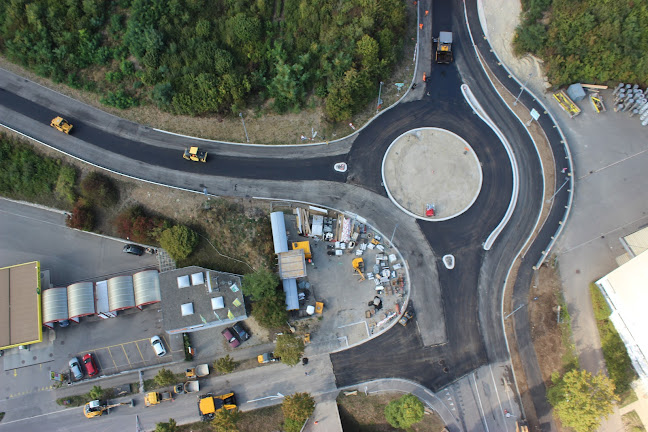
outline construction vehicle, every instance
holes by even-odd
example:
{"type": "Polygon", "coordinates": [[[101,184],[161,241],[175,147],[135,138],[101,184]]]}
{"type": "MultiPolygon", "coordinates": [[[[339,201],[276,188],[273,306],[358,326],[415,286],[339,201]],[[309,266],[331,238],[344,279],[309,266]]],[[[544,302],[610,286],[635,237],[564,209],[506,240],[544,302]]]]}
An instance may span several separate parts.
{"type": "Polygon", "coordinates": [[[516,421],[516,432],[529,432],[529,429],[527,424],[526,421],[525,421],[519,420],[521,421],[516,421]]]}
{"type": "Polygon", "coordinates": [[[444,31],[439,32],[439,37],[433,41],[437,43],[436,56],[436,63],[443,64],[448,64],[453,61],[452,44],[453,40],[453,36],[452,32],[444,31]]]}
{"type": "Polygon", "coordinates": [[[413,312],[408,310],[408,311],[405,312],[399,321],[399,323],[403,326],[407,326],[407,325],[412,318],[414,317],[413,312]]]}
{"type": "Polygon", "coordinates": [[[107,401],[103,403],[99,400],[94,400],[85,404],[84,409],[84,414],[86,418],[91,418],[101,416],[104,414],[108,414],[110,409],[117,407],[121,405],[127,405],[134,406],[134,401],[132,400],[125,402],[109,404],[107,401]]]}
{"type": "Polygon", "coordinates": [[[186,378],[191,379],[200,378],[209,375],[209,365],[207,364],[200,364],[193,368],[186,369],[186,373],[185,374],[186,378]]]}
{"type": "Polygon", "coordinates": [[[304,250],[305,257],[306,261],[312,259],[312,255],[310,247],[309,241],[302,241],[300,242],[292,242],[292,249],[295,250],[300,249],[304,250]]]}
{"type": "Polygon", "coordinates": [[[581,109],[576,105],[566,93],[565,91],[561,90],[553,94],[554,97],[557,101],[563,110],[568,114],[571,119],[581,113],[581,109]]]}
{"type": "Polygon", "coordinates": [[[262,364],[280,361],[280,359],[276,357],[275,357],[273,352],[269,352],[260,355],[257,357],[258,363],[262,364]]]}
{"type": "Polygon", "coordinates": [[[364,262],[363,258],[356,258],[352,261],[352,265],[354,269],[360,276],[363,281],[365,280],[364,271],[364,262]]]}
{"type": "Polygon", "coordinates": [[[230,392],[222,395],[215,395],[211,393],[208,393],[199,397],[198,404],[198,410],[202,420],[206,422],[214,419],[214,414],[224,409],[227,410],[233,410],[237,409],[235,396],[233,392],[230,392]]]}
{"type": "Polygon", "coordinates": [[[190,147],[189,149],[185,149],[183,156],[184,159],[194,161],[206,162],[208,152],[201,150],[197,147],[190,147]]]}
{"type": "Polygon", "coordinates": [[[173,401],[173,398],[171,392],[149,392],[145,397],[145,403],[146,407],[148,407],[159,404],[165,401],[173,401]]]}
{"type": "Polygon", "coordinates": [[[72,131],[73,125],[71,124],[66,120],[60,116],[58,116],[51,120],[50,126],[58,130],[67,134],[68,134],[72,131]]]}

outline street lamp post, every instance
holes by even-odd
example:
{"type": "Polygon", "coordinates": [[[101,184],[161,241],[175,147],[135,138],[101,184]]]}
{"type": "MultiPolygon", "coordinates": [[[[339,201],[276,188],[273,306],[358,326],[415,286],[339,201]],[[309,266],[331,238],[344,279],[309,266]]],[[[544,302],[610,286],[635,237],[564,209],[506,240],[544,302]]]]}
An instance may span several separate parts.
{"type": "Polygon", "coordinates": [[[376,111],[378,112],[382,103],[381,96],[381,90],[384,83],[381,80],[379,88],[379,93],[377,102],[377,106],[376,111]]]}
{"type": "Polygon", "coordinates": [[[516,106],[518,101],[527,85],[530,78],[532,77],[533,73],[529,73],[529,74],[519,93],[514,102],[513,105],[516,106]]]}
{"type": "Polygon", "coordinates": [[[246,142],[250,143],[249,142],[249,139],[246,128],[243,116],[241,112],[239,114],[240,119],[241,118],[243,125],[246,138],[246,142]]]}

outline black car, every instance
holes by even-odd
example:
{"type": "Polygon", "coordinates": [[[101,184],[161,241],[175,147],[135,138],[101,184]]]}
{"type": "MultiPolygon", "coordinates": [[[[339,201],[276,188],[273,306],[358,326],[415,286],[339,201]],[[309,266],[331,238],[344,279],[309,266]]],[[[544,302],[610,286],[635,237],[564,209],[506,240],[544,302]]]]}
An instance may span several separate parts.
{"type": "Polygon", "coordinates": [[[247,333],[241,324],[237,322],[233,326],[234,331],[238,334],[239,338],[241,341],[245,341],[249,339],[250,337],[249,333],[247,333]]]}
{"type": "Polygon", "coordinates": [[[145,250],[143,247],[136,245],[132,244],[128,244],[123,247],[123,252],[139,256],[143,255],[143,254],[145,250]]]}

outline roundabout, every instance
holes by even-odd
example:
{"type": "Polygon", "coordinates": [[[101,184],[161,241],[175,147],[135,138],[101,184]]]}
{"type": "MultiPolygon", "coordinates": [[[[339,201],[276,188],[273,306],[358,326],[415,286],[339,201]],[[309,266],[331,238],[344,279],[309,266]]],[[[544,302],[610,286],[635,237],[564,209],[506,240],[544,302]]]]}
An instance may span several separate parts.
{"type": "Polygon", "coordinates": [[[472,148],[465,140],[454,133],[441,128],[419,128],[404,133],[394,140],[385,153],[382,165],[382,179],[389,198],[404,212],[418,219],[429,221],[444,221],[459,216],[470,208],[477,198],[481,190],[483,175],[480,162],[472,148]]]}

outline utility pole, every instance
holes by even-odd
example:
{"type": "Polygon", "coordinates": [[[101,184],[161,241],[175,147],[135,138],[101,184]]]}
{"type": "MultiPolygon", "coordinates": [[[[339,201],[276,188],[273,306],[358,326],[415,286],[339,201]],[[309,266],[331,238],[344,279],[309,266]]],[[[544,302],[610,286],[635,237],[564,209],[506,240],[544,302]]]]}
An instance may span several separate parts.
{"type": "Polygon", "coordinates": [[[249,142],[249,139],[246,128],[243,116],[241,112],[238,114],[242,121],[245,134],[246,138],[246,142],[250,143],[249,142]]]}
{"type": "Polygon", "coordinates": [[[521,96],[522,93],[526,87],[530,78],[532,77],[533,73],[529,73],[529,74],[525,82],[522,87],[520,92],[516,98],[513,104],[515,106],[517,105],[518,101],[521,96]]]}
{"type": "Polygon", "coordinates": [[[380,83],[379,90],[378,98],[377,102],[377,106],[376,111],[378,112],[382,104],[381,95],[381,90],[384,83],[384,82],[381,81],[380,83]]]}

